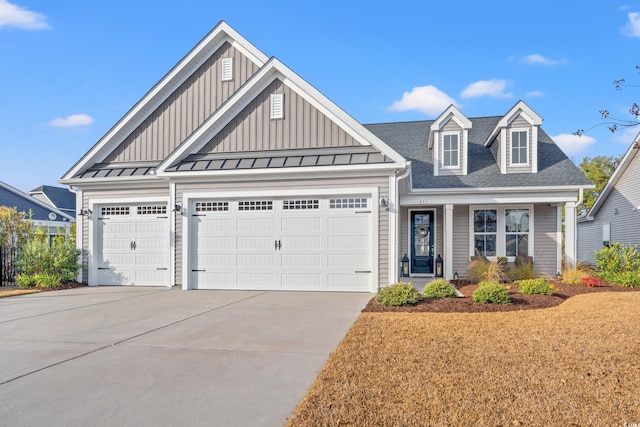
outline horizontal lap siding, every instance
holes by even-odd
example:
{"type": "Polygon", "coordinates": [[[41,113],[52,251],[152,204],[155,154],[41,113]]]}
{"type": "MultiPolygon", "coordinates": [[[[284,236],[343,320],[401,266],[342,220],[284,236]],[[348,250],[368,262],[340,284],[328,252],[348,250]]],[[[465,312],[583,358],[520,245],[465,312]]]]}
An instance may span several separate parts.
{"type": "MultiPolygon", "coordinates": [[[[153,188],[121,189],[91,190],[83,190],[82,208],[89,208],[89,203],[91,199],[137,199],[149,197],[167,198],[169,195],[169,188],[155,187],[153,188]]],[[[82,260],[83,264],[82,277],[84,282],[87,283],[88,277],[88,261],[90,256],[93,256],[89,247],[89,224],[90,218],[86,216],[78,216],[78,221],[82,221],[82,260]]],[[[97,218],[97,216],[92,216],[92,218],[97,218]]]]}
{"type": "Polygon", "coordinates": [[[458,272],[461,277],[465,277],[467,268],[470,260],[469,214],[469,207],[466,205],[455,205],[453,212],[453,272],[458,272]]]}
{"type": "MultiPolygon", "coordinates": [[[[192,183],[176,185],[176,201],[182,201],[184,193],[211,192],[217,192],[224,191],[229,192],[253,189],[257,191],[266,190],[282,191],[285,195],[288,190],[309,190],[311,194],[315,190],[323,190],[331,188],[378,187],[380,197],[389,197],[389,177],[385,175],[380,177],[300,180],[284,181],[253,181],[249,183],[244,182],[192,183]]],[[[380,209],[378,227],[379,239],[378,243],[379,247],[378,267],[379,281],[378,286],[387,286],[389,267],[388,263],[389,245],[389,212],[385,209],[380,209]]],[[[176,284],[182,284],[183,228],[184,222],[188,219],[182,215],[176,215],[176,240],[176,284]]],[[[378,200],[371,200],[371,203],[378,203],[378,200]]]]}
{"type": "Polygon", "coordinates": [[[351,136],[289,87],[279,80],[276,80],[257,96],[210,141],[200,150],[201,154],[231,152],[241,152],[330,147],[356,146],[361,145],[351,136]],[[274,120],[270,118],[270,94],[284,94],[284,118],[274,120]]]}
{"type": "Polygon", "coordinates": [[[593,222],[578,223],[578,246],[579,260],[594,263],[593,253],[601,249],[602,245],[602,226],[606,223],[610,223],[611,242],[617,242],[627,245],[631,244],[640,246],[640,210],[636,210],[640,205],[640,157],[636,152],[634,157],[597,213],[593,222]]]}
{"type": "Polygon", "coordinates": [[[169,154],[211,115],[249,78],[258,70],[257,66],[227,42],[172,94],[136,129],[103,162],[157,161],[165,159],[169,154]],[[233,68],[234,74],[233,80],[222,82],[221,77],[221,58],[234,58],[233,68]]]}
{"type": "Polygon", "coordinates": [[[539,204],[534,206],[534,271],[536,275],[542,275],[547,274],[553,276],[557,273],[558,239],[557,226],[557,207],[546,204],[539,204]]]}

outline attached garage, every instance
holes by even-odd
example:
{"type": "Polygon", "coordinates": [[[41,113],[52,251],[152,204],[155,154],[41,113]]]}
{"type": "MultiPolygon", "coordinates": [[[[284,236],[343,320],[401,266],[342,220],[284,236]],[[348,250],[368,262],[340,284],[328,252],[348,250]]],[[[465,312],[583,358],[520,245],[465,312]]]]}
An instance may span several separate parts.
{"type": "Polygon", "coordinates": [[[374,245],[371,200],[368,196],[338,196],[334,197],[313,197],[246,199],[193,198],[188,205],[188,252],[186,282],[189,289],[250,289],[324,291],[371,291],[377,284],[374,272],[374,245]]]}
{"type": "Polygon", "coordinates": [[[95,283],[103,285],[167,286],[170,280],[169,227],[169,217],[166,203],[146,203],[144,204],[120,204],[98,205],[94,207],[96,219],[96,242],[95,283]]]}

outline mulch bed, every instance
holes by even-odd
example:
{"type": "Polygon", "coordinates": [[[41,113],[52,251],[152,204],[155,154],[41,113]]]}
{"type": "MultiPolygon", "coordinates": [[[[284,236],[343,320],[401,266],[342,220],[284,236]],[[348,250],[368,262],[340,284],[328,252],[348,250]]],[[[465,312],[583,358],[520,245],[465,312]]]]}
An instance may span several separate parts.
{"type": "Polygon", "coordinates": [[[361,312],[428,312],[463,313],[502,312],[548,308],[560,305],[563,301],[572,296],[582,294],[598,292],[640,292],[640,288],[630,288],[613,285],[603,282],[601,286],[592,288],[582,285],[568,284],[552,280],[550,281],[556,289],[551,296],[539,295],[528,295],[519,293],[516,285],[512,285],[509,291],[512,301],[511,305],[502,305],[472,302],[472,293],[477,289],[478,285],[462,280],[450,281],[465,296],[458,298],[424,299],[413,305],[394,307],[388,307],[378,304],[373,297],[361,312]]]}

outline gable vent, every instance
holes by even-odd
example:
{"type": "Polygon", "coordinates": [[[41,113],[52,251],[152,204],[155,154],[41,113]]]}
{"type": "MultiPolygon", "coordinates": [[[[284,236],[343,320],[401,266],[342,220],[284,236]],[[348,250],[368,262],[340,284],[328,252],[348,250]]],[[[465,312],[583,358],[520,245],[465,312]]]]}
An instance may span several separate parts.
{"type": "Polygon", "coordinates": [[[270,99],[271,103],[271,119],[282,119],[284,116],[284,94],[272,94],[270,99]]]}
{"type": "Polygon", "coordinates": [[[222,81],[231,81],[233,78],[233,58],[223,58],[221,62],[222,70],[222,81]]]}

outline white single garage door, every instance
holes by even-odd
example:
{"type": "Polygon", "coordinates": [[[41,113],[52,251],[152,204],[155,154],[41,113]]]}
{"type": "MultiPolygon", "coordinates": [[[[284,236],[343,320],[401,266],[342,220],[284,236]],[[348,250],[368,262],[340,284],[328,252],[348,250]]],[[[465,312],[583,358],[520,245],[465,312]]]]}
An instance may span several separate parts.
{"type": "Polygon", "coordinates": [[[193,289],[245,289],[286,290],[372,291],[372,215],[367,197],[335,197],[276,200],[202,200],[192,202],[190,212],[190,267],[189,287],[193,289]]]}
{"type": "Polygon", "coordinates": [[[169,220],[166,204],[124,204],[120,205],[98,206],[97,267],[97,285],[106,285],[169,286],[169,220]]]}

